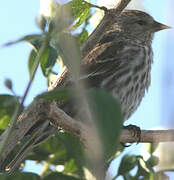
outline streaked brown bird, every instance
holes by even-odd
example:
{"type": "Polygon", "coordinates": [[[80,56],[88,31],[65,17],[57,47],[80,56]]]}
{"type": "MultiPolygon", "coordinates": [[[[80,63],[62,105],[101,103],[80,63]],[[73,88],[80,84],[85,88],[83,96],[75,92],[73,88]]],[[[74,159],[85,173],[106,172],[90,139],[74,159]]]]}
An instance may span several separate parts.
{"type": "Polygon", "coordinates": [[[120,101],[124,117],[124,120],[127,120],[135,111],[139,105],[145,93],[148,89],[150,85],[151,79],[151,66],[153,62],[152,40],[155,32],[165,29],[171,28],[154,20],[152,16],[144,12],[136,10],[125,10],[117,19],[116,21],[104,35],[103,37],[91,52],[82,60],[81,69],[83,73],[82,75],[82,79],[86,79],[89,86],[92,87],[103,88],[109,91],[120,101]]]}
{"type": "MultiPolygon", "coordinates": [[[[109,29],[95,47],[82,61],[81,68],[82,71],[81,78],[87,81],[88,85],[91,87],[103,88],[111,92],[113,96],[120,100],[121,105],[124,117],[124,120],[127,120],[135,111],[138,107],[150,85],[151,79],[151,66],[153,62],[152,40],[155,32],[165,29],[171,28],[163,24],[157,22],[148,14],[144,12],[136,10],[124,10],[113,25],[109,29]]],[[[63,108],[68,114],[72,114],[74,106],[65,105],[63,108]]],[[[64,84],[64,79],[60,80],[60,84],[64,84]]],[[[50,131],[51,136],[54,131],[50,131]]],[[[12,165],[15,165],[14,161],[12,165]]],[[[47,136],[49,136],[49,132],[47,136]]]]}

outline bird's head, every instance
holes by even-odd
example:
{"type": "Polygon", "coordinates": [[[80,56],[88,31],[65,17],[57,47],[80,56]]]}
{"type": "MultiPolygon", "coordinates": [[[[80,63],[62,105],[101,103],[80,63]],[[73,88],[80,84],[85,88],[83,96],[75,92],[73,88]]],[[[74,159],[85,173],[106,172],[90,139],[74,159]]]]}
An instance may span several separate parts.
{"type": "Polygon", "coordinates": [[[137,39],[143,42],[151,42],[153,38],[154,33],[161,30],[165,29],[169,29],[170,27],[160,23],[154,20],[153,17],[146,13],[141,11],[135,10],[127,10],[123,11],[114,24],[113,28],[124,34],[128,38],[133,39],[137,39]]]}

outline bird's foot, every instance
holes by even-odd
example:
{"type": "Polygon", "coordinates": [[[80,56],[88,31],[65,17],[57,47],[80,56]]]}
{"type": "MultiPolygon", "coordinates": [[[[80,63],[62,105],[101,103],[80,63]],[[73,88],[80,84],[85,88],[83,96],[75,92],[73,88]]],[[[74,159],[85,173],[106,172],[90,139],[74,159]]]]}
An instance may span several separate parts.
{"type": "MultiPolygon", "coordinates": [[[[127,129],[130,133],[131,132],[132,137],[136,137],[137,139],[137,144],[140,142],[141,138],[141,130],[138,126],[134,125],[129,125],[127,126],[123,126],[123,129],[127,129]]],[[[128,147],[132,145],[129,144],[127,145],[126,143],[122,143],[120,144],[124,147],[128,147]]]]}
{"type": "Polygon", "coordinates": [[[131,125],[125,126],[123,126],[123,129],[126,129],[130,131],[132,135],[132,137],[136,137],[137,139],[137,143],[139,143],[141,139],[141,131],[140,127],[139,127],[135,125],[129,124],[131,125]]]}

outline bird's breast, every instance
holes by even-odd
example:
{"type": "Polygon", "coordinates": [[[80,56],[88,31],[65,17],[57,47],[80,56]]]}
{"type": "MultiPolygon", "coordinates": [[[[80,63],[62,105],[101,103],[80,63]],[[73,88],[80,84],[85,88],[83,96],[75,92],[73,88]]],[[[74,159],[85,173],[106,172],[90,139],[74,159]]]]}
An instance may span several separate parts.
{"type": "Polygon", "coordinates": [[[137,108],[142,100],[143,97],[150,84],[151,79],[150,75],[151,69],[151,65],[153,61],[153,55],[152,50],[150,46],[140,45],[142,46],[135,44],[137,45],[132,46],[132,45],[126,47],[119,53],[123,53],[123,57],[120,57],[122,61],[119,63],[118,67],[116,67],[112,74],[111,74],[101,83],[103,87],[111,91],[115,98],[119,99],[119,100],[121,104],[124,117],[126,121],[133,113],[137,108]]]}

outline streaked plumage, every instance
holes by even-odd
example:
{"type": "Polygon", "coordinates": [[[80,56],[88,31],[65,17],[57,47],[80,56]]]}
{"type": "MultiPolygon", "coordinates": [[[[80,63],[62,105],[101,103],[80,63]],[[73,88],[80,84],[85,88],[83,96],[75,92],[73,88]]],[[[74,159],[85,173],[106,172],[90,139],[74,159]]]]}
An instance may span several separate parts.
{"type": "MultiPolygon", "coordinates": [[[[103,88],[111,91],[113,95],[119,99],[122,106],[123,113],[124,115],[124,119],[127,120],[130,116],[137,108],[150,84],[150,73],[152,61],[153,56],[151,46],[144,44],[137,40],[132,41],[132,40],[127,39],[119,41],[116,39],[115,41],[113,40],[104,44],[98,45],[98,48],[100,48],[100,52],[104,45],[103,51],[96,59],[95,66],[94,68],[94,64],[88,65],[89,67],[87,70],[91,75],[88,78],[90,79],[89,83],[92,83],[92,86],[95,86],[99,88],[103,88]],[[108,55],[110,56],[108,59],[108,55]]],[[[91,58],[87,57],[87,61],[91,58]]],[[[84,69],[86,70],[86,63],[84,69]]]]}

